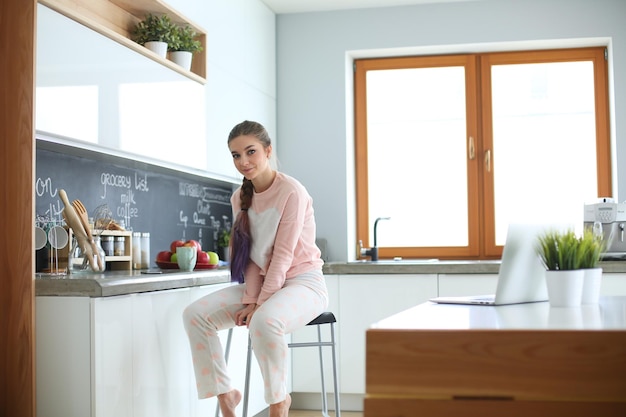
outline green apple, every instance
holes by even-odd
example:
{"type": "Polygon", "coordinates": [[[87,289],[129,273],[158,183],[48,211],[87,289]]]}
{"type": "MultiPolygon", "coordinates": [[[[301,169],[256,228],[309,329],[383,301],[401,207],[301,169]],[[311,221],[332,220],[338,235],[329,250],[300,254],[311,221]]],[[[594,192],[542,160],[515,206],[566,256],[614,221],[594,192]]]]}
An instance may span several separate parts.
{"type": "Polygon", "coordinates": [[[170,262],[173,263],[177,263],[177,253],[173,253],[170,259],[170,262]]]}
{"type": "Polygon", "coordinates": [[[217,253],[216,252],[208,251],[207,252],[208,256],[209,254],[209,264],[213,265],[217,265],[219,262],[219,257],[217,253]]]}

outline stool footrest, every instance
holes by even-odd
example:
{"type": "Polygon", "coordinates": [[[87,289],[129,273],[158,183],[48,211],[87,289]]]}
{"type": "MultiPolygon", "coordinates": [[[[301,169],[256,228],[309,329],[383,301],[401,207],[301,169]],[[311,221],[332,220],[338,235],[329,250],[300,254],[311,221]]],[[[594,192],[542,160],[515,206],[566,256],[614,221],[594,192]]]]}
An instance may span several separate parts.
{"type": "Polygon", "coordinates": [[[289,343],[288,346],[289,348],[306,347],[319,347],[330,346],[330,347],[334,346],[334,342],[300,342],[296,343],[289,343]]]}

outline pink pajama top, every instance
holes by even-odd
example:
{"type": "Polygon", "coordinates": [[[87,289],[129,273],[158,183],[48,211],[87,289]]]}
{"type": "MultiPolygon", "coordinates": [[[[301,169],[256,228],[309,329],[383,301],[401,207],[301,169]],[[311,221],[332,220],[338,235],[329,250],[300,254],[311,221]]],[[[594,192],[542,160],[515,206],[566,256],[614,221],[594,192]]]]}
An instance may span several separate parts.
{"type": "MultiPolygon", "coordinates": [[[[283,287],[286,279],[290,279],[308,271],[321,269],[323,264],[320,251],[315,242],[316,236],[316,229],[312,199],[302,184],[295,179],[278,171],[274,181],[268,189],[260,193],[254,192],[251,206],[248,211],[252,241],[250,260],[244,274],[246,287],[242,301],[243,304],[263,304],[270,296],[283,287]]],[[[233,193],[231,200],[234,216],[238,215],[241,208],[240,188],[233,193]]]]}

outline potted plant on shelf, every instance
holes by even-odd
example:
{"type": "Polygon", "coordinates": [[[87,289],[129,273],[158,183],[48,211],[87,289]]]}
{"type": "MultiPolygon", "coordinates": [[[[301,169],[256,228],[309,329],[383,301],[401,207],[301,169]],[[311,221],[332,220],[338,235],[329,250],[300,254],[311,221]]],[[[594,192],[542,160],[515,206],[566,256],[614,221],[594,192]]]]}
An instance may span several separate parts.
{"type": "Polygon", "coordinates": [[[166,14],[158,16],[150,13],[144,19],[136,24],[133,34],[133,40],[156,53],[161,57],[166,58],[168,47],[172,40],[173,35],[176,33],[177,27],[166,14]]]}
{"type": "Polygon", "coordinates": [[[582,304],[594,304],[598,302],[600,293],[601,281],[603,271],[602,268],[598,267],[601,256],[606,247],[605,243],[599,236],[595,235],[591,229],[586,228],[579,240],[579,257],[581,262],[580,267],[584,272],[582,296],[582,304]]]}
{"type": "Polygon", "coordinates": [[[584,276],[584,272],[581,268],[582,262],[579,239],[572,230],[562,231],[549,230],[539,236],[537,251],[547,270],[545,275],[550,305],[554,307],[569,307],[581,305],[584,276]]]}
{"type": "Polygon", "coordinates": [[[224,229],[219,233],[217,242],[218,250],[218,255],[220,259],[226,262],[230,261],[230,231],[226,229],[224,229]]]}
{"type": "Polygon", "coordinates": [[[185,69],[190,71],[193,53],[199,52],[203,49],[200,41],[196,39],[198,35],[196,31],[189,25],[175,27],[173,31],[171,40],[169,44],[170,59],[185,69]]]}

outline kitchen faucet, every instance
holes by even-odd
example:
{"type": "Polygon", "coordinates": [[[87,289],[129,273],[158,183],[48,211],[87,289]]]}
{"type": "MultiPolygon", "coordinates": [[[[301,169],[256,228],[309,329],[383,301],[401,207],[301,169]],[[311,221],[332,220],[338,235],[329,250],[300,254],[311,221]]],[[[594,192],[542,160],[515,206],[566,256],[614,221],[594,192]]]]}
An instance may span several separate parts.
{"type": "Polygon", "coordinates": [[[390,220],[391,217],[379,217],[374,221],[373,236],[374,234],[373,246],[370,248],[364,248],[362,244],[362,240],[359,240],[358,257],[369,256],[372,261],[378,261],[377,233],[377,228],[379,220],[390,220]]]}

